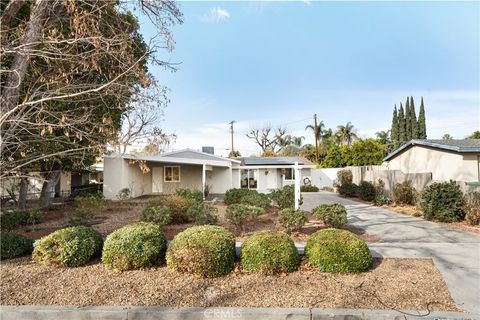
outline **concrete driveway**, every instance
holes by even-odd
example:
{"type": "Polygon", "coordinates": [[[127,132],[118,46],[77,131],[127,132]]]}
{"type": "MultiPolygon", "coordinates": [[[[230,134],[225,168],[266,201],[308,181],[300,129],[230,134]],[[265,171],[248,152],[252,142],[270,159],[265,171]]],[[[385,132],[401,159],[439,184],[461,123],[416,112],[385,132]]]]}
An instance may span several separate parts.
{"type": "Polygon", "coordinates": [[[467,232],[442,224],[426,221],[422,219],[400,214],[392,211],[361,203],[343,198],[334,193],[327,192],[303,193],[304,202],[301,208],[308,211],[321,204],[341,203],[347,207],[349,224],[364,229],[367,233],[380,238],[383,242],[368,244],[373,253],[385,257],[414,258],[432,258],[438,268],[444,277],[451,294],[458,306],[469,312],[480,315],[480,235],[467,232]]]}

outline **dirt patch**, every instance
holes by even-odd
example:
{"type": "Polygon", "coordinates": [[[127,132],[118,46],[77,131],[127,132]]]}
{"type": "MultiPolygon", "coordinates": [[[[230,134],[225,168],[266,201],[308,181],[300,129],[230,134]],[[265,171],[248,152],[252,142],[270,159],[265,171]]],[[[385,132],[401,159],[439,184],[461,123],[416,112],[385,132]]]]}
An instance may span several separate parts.
{"type": "Polygon", "coordinates": [[[0,272],[2,283],[0,290],[0,301],[2,305],[114,305],[121,306],[140,305],[174,307],[202,307],[206,306],[225,307],[306,307],[329,308],[370,308],[374,309],[439,310],[458,311],[439,272],[430,260],[410,259],[392,259],[376,260],[375,266],[371,271],[359,274],[338,275],[319,272],[303,262],[299,272],[270,277],[259,276],[244,272],[239,266],[229,276],[213,279],[205,279],[172,271],[165,267],[131,271],[118,274],[105,269],[99,262],[83,267],[63,269],[42,266],[32,263],[29,258],[19,258],[2,263],[0,272]]]}

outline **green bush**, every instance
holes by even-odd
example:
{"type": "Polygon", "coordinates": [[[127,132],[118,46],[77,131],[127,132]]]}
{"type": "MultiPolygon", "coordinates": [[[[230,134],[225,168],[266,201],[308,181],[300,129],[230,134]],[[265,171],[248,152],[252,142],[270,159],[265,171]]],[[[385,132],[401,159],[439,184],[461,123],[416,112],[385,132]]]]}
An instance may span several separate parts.
{"type": "Polygon", "coordinates": [[[146,222],[150,222],[160,226],[164,226],[169,224],[172,220],[171,215],[171,209],[165,206],[152,206],[144,209],[142,213],[141,221],[146,222]]]}
{"type": "Polygon", "coordinates": [[[358,193],[361,199],[364,200],[369,201],[373,201],[375,198],[376,194],[376,190],[374,184],[370,182],[366,181],[361,181],[361,182],[358,187],[358,193]]]}
{"type": "Polygon", "coordinates": [[[317,186],[313,185],[303,185],[300,187],[300,191],[303,192],[318,192],[319,190],[319,188],[317,186]]]}
{"type": "Polygon", "coordinates": [[[280,273],[292,272],[298,269],[300,261],[298,252],[292,239],[286,234],[282,232],[268,231],[256,233],[246,238],[241,247],[241,265],[248,271],[265,275],[274,275],[280,273]]]}
{"type": "Polygon", "coordinates": [[[248,195],[254,194],[258,194],[259,193],[255,190],[245,189],[241,188],[241,189],[234,188],[226,191],[224,199],[224,202],[226,205],[237,204],[241,203],[243,198],[248,195]]]}
{"type": "Polygon", "coordinates": [[[292,208],[288,208],[281,210],[278,214],[277,222],[288,232],[297,231],[301,229],[308,221],[308,220],[304,213],[300,210],[296,210],[292,208]]]}
{"type": "Polygon", "coordinates": [[[185,188],[181,189],[177,189],[176,191],[176,195],[189,199],[195,202],[203,202],[203,196],[202,191],[201,191],[197,189],[192,189],[185,188]]]}
{"type": "Polygon", "coordinates": [[[387,205],[391,203],[392,202],[391,199],[383,194],[380,194],[376,196],[373,202],[374,204],[374,205],[378,206],[387,205]]]}
{"type": "Polygon", "coordinates": [[[116,196],[118,200],[126,200],[131,198],[131,190],[128,188],[123,188],[118,192],[116,196]]]}
{"type": "Polygon", "coordinates": [[[27,254],[31,253],[33,249],[33,239],[29,238],[13,232],[0,232],[0,260],[9,259],[21,256],[27,254]]]}
{"type": "Polygon", "coordinates": [[[358,193],[358,187],[356,184],[352,183],[347,183],[339,186],[338,189],[339,194],[345,197],[353,197],[357,195],[358,193]]]}
{"type": "Polygon", "coordinates": [[[468,224],[473,225],[479,225],[480,223],[480,192],[469,192],[466,196],[465,198],[464,211],[466,214],[465,219],[468,224]]]}
{"type": "Polygon", "coordinates": [[[226,219],[236,227],[238,231],[244,231],[244,227],[246,222],[256,219],[260,215],[265,213],[264,209],[259,207],[242,204],[232,204],[227,207],[226,212],[226,219]]]}
{"type": "Polygon", "coordinates": [[[166,259],[168,267],[179,272],[195,274],[211,278],[226,275],[234,269],[235,251],[235,239],[233,235],[222,227],[216,226],[197,226],[189,228],[184,231],[177,234],[171,242],[167,250],[166,259]]]}
{"type": "Polygon", "coordinates": [[[94,216],[93,212],[90,210],[86,208],[77,208],[69,217],[69,225],[72,226],[88,226],[90,222],[90,221],[94,216]]]}
{"type": "MultiPolygon", "coordinates": [[[[290,208],[294,208],[295,204],[295,199],[294,201],[295,194],[295,190],[293,185],[288,185],[286,186],[285,186],[281,189],[274,190],[270,195],[271,199],[282,209],[290,208]]],[[[300,206],[303,202],[303,198],[304,197],[300,196],[299,202],[300,206]]]]}
{"type": "Polygon", "coordinates": [[[166,195],[162,196],[156,197],[150,201],[148,207],[155,206],[165,206],[169,208],[171,212],[172,223],[185,223],[190,221],[189,217],[187,213],[188,208],[197,201],[177,195],[166,195]]]}
{"type": "Polygon", "coordinates": [[[366,243],[349,231],[336,229],[323,229],[312,234],[308,239],[305,248],[305,254],[308,262],[323,272],[344,273],[353,273],[365,271],[371,267],[373,260],[371,253],[366,243]]]}
{"type": "Polygon", "coordinates": [[[99,193],[96,193],[92,194],[86,194],[75,197],[75,199],[74,200],[78,208],[89,210],[91,211],[93,215],[97,214],[104,210],[106,206],[106,202],[104,197],[103,194],[99,193]]]}
{"type": "Polygon", "coordinates": [[[323,221],[325,225],[335,228],[343,228],[348,222],[347,217],[347,213],[346,209],[343,205],[339,204],[323,204],[313,209],[312,212],[313,216],[318,219],[323,221]]]}
{"type": "Polygon", "coordinates": [[[464,197],[459,186],[452,180],[448,182],[439,182],[433,183],[425,188],[422,192],[420,198],[420,205],[422,209],[423,215],[426,219],[433,219],[435,218],[442,222],[453,222],[462,220],[465,216],[463,209],[464,197]]]}
{"type": "Polygon", "coordinates": [[[163,264],[165,260],[165,255],[167,244],[164,234],[159,226],[151,223],[141,222],[139,223],[127,225],[111,233],[106,239],[103,250],[102,259],[103,264],[108,268],[121,272],[127,270],[143,268],[163,264]]]}
{"type": "Polygon", "coordinates": [[[256,192],[254,193],[249,193],[244,196],[239,203],[252,206],[260,207],[266,210],[268,210],[271,206],[271,202],[272,202],[269,196],[265,194],[256,192]]]}
{"type": "Polygon", "coordinates": [[[353,180],[353,175],[351,170],[346,169],[342,169],[337,172],[337,180],[340,185],[348,184],[352,184],[353,180]]]}
{"type": "Polygon", "coordinates": [[[412,182],[410,181],[404,181],[406,182],[394,184],[395,185],[393,189],[393,199],[395,203],[400,204],[407,204],[412,205],[416,203],[417,193],[416,189],[412,186],[412,182]]]}
{"type": "Polygon", "coordinates": [[[190,218],[197,224],[201,225],[205,225],[209,224],[213,225],[218,224],[218,216],[217,218],[218,209],[215,207],[206,203],[196,203],[188,208],[187,213],[190,218]]]}
{"type": "Polygon", "coordinates": [[[41,222],[43,218],[43,212],[38,210],[30,209],[26,210],[19,210],[11,212],[1,213],[0,218],[0,230],[12,230],[24,225],[33,224],[37,224],[41,222]]]}
{"type": "Polygon", "coordinates": [[[32,256],[34,261],[40,264],[64,267],[76,267],[84,265],[93,257],[100,254],[102,246],[102,238],[100,234],[91,227],[79,226],[74,227],[70,227],[58,230],[40,239],[34,248],[32,256]]]}

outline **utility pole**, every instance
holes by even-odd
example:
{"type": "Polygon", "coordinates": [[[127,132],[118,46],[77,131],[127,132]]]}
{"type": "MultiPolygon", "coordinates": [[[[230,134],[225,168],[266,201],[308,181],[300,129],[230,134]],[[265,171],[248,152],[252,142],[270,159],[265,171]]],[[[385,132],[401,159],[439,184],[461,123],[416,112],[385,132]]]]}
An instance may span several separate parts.
{"type": "Polygon", "coordinates": [[[318,163],[319,157],[318,142],[319,130],[317,120],[317,114],[314,114],[314,130],[315,148],[315,158],[318,163]]]}
{"type": "Polygon", "coordinates": [[[231,150],[235,155],[234,144],[234,130],[233,126],[236,121],[233,121],[233,120],[229,123],[230,125],[231,141],[231,150]]]}

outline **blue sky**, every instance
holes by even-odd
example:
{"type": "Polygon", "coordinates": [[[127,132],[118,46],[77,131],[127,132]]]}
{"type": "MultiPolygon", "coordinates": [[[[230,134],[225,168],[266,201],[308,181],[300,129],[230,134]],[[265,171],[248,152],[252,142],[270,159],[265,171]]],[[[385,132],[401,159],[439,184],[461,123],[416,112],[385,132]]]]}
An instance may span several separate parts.
{"type": "MultiPolygon", "coordinates": [[[[189,147],[197,149],[204,145],[214,145],[217,154],[227,155],[230,141],[227,122],[236,120],[235,146],[244,155],[259,153],[257,146],[244,136],[251,127],[260,127],[266,124],[286,126],[291,134],[306,136],[308,143],[313,140],[303,128],[311,122],[314,112],[330,128],[351,121],[362,137],[373,136],[376,131],[389,129],[393,106],[411,95],[416,101],[417,113],[421,95],[425,101],[427,117],[427,131],[429,138],[439,138],[445,133],[449,133],[455,138],[462,138],[480,127],[480,2],[250,2],[191,2],[181,1],[179,5],[185,20],[184,24],[172,28],[177,48],[171,53],[161,53],[163,59],[181,63],[177,72],[171,73],[160,69],[150,68],[161,83],[170,88],[170,102],[161,125],[167,132],[175,132],[178,136],[174,149],[189,147]]],[[[142,19],[142,32],[147,40],[154,33],[147,21],[142,19]]]]}

